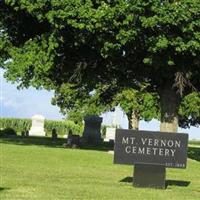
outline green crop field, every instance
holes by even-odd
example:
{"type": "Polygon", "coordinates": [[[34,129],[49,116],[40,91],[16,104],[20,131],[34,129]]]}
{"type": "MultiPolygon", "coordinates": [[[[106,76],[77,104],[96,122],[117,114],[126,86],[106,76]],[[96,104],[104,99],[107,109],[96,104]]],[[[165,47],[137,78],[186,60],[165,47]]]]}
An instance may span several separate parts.
{"type": "Polygon", "coordinates": [[[106,148],[92,149],[94,148],[82,149],[63,149],[60,140],[58,144],[52,143],[49,139],[44,142],[39,142],[30,138],[23,139],[23,138],[14,139],[0,138],[0,199],[3,200],[67,200],[74,199],[87,200],[91,199],[122,200],[120,199],[129,200],[137,199],[146,200],[163,200],[167,199],[174,200],[191,200],[200,199],[200,162],[195,160],[189,159],[187,169],[167,169],[167,190],[155,189],[149,189],[133,188],[132,181],[133,167],[124,165],[113,165],[113,155],[107,153],[106,148]]]}
{"type": "Polygon", "coordinates": [[[199,147],[200,149],[200,141],[198,140],[194,141],[196,140],[191,140],[193,141],[189,141],[189,146],[193,147],[191,146],[195,147],[199,147]]]}

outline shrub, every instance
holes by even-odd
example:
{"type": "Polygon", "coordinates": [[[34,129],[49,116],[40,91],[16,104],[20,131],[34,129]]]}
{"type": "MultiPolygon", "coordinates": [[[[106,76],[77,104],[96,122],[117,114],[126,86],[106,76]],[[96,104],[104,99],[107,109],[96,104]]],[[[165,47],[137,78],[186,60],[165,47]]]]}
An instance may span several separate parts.
{"type": "Polygon", "coordinates": [[[4,130],[0,130],[2,131],[0,132],[2,136],[16,136],[17,135],[15,130],[11,128],[5,128],[4,130]]]}
{"type": "Polygon", "coordinates": [[[1,129],[11,128],[13,129],[17,132],[21,132],[27,130],[29,130],[31,126],[31,119],[25,119],[9,118],[2,118],[0,119],[1,129]]]}
{"type": "Polygon", "coordinates": [[[198,161],[200,161],[200,148],[196,147],[189,147],[188,150],[188,157],[192,159],[194,159],[198,161]]]}

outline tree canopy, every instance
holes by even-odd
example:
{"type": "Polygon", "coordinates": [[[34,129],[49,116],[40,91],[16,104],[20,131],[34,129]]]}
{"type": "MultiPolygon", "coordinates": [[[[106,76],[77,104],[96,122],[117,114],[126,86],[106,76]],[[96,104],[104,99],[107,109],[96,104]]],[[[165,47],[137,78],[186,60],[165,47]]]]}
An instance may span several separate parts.
{"type": "MultiPolygon", "coordinates": [[[[49,89],[57,89],[64,83],[76,84],[78,88],[83,86],[91,92],[101,84],[108,86],[107,94],[105,99],[109,99],[119,87],[132,88],[137,88],[140,82],[148,83],[147,92],[157,92],[160,98],[161,118],[161,130],[176,131],[178,123],[178,111],[184,97],[188,96],[189,105],[199,101],[200,81],[200,9],[199,0],[184,0],[180,1],[158,0],[84,0],[65,0],[61,1],[55,0],[32,1],[26,0],[0,0],[0,63],[6,70],[6,79],[18,83],[20,87],[26,87],[33,86],[37,88],[42,87],[49,89]]],[[[182,110],[184,116],[183,121],[188,122],[188,118],[192,124],[199,123],[199,111],[193,113],[193,108],[185,106],[185,110],[182,110]]]]}
{"type": "Polygon", "coordinates": [[[111,104],[107,104],[103,101],[102,100],[100,96],[101,94],[99,90],[94,90],[96,91],[89,92],[86,88],[82,87],[77,88],[75,85],[69,84],[62,84],[62,86],[57,89],[52,100],[53,105],[57,105],[62,113],[62,114],[66,115],[68,119],[75,121],[77,123],[82,123],[83,120],[86,115],[99,115],[104,112],[110,110],[110,109],[112,105],[111,104]]]}
{"type": "Polygon", "coordinates": [[[139,129],[139,121],[142,120],[149,121],[153,119],[159,119],[159,112],[158,95],[154,93],[149,93],[142,90],[146,90],[145,89],[144,85],[140,90],[136,90],[132,88],[124,89],[116,94],[113,99],[113,102],[116,106],[118,103],[127,116],[129,124],[129,129],[139,129]]]}
{"type": "MultiPolygon", "coordinates": [[[[104,112],[113,110],[115,106],[120,105],[124,112],[127,116],[129,123],[129,129],[139,129],[139,121],[142,120],[149,121],[153,119],[160,119],[160,114],[159,97],[157,93],[152,93],[144,92],[145,86],[141,87],[140,91],[130,88],[126,89],[122,88],[112,97],[112,101],[106,102],[104,101],[104,97],[101,96],[105,88],[101,87],[99,89],[89,93],[84,87],[77,88],[73,85],[69,84],[63,84],[59,89],[55,91],[54,99],[53,97],[52,101],[53,105],[56,105],[60,108],[61,112],[69,118],[77,123],[82,123],[84,116],[89,115],[99,115],[104,112]]],[[[194,92],[182,98],[181,104],[178,111],[179,123],[179,127],[186,128],[199,125],[200,107],[200,93],[194,92]]]]}

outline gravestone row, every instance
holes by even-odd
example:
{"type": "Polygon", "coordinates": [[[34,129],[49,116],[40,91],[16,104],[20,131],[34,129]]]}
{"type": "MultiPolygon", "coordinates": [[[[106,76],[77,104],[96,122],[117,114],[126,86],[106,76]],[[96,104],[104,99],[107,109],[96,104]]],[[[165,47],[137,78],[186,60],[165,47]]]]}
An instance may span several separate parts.
{"type": "MultiPolygon", "coordinates": [[[[83,134],[82,141],[86,143],[99,144],[101,141],[102,143],[100,128],[101,130],[102,117],[98,117],[98,116],[93,115],[91,116],[87,116],[84,118],[85,124],[83,134]]],[[[32,118],[32,125],[30,130],[28,133],[29,136],[45,136],[44,126],[44,122],[45,118],[41,115],[34,115],[32,118]]],[[[52,139],[56,139],[57,138],[57,134],[55,129],[53,129],[52,132],[52,139]]],[[[71,141],[73,136],[74,139],[73,140],[78,140],[76,135],[71,136],[69,133],[70,136],[68,137],[69,141],[71,141]]],[[[77,143],[76,141],[75,143],[77,143]]],[[[24,136],[24,133],[23,134],[24,136]]]]}

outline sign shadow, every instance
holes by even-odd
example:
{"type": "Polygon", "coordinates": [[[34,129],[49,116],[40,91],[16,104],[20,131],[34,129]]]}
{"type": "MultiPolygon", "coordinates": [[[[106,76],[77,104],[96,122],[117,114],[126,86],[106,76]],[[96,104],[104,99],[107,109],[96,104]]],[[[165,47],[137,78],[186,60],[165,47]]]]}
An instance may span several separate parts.
{"type": "MultiPolygon", "coordinates": [[[[191,182],[189,181],[174,180],[167,180],[165,181],[166,189],[168,186],[172,186],[172,185],[174,186],[185,187],[189,186],[191,182]]],[[[124,183],[133,183],[133,177],[129,176],[128,176],[124,178],[119,181],[119,182],[124,183]]]]}
{"type": "Polygon", "coordinates": [[[129,183],[133,183],[133,177],[126,177],[124,178],[119,181],[120,182],[129,183]]]}
{"type": "Polygon", "coordinates": [[[168,185],[169,186],[176,186],[185,187],[190,186],[188,185],[192,182],[188,181],[174,180],[166,180],[166,189],[168,185]]]}
{"type": "MultiPolygon", "coordinates": [[[[191,182],[189,181],[174,180],[167,180],[165,181],[166,187],[167,188],[169,186],[174,186],[185,187],[189,186],[191,182]]],[[[124,178],[119,181],[119,182],[128,183],[133,183],[133,177],[126,177],[124,178]]]]}

